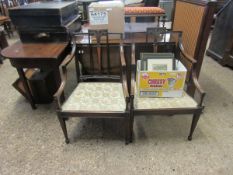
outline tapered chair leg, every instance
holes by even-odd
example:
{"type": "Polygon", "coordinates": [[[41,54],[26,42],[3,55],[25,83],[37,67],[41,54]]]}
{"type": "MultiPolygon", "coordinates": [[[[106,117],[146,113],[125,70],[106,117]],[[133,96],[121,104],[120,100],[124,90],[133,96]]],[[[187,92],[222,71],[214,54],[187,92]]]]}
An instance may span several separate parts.
{"type": "Polygon", "coordinates": [[[191,126],[190,133],[188,137],[188,140],[191,141],[192,140],[192,136],[195,129],[197,125],[198,121],[200,117],[200,114],[194,114],[193,117],[191,126]]]}
{"type": "Polygon", "coordinates": [[[125,143],[126,145],[130,143],[129,136],[130,138],[130,117],[128,113],[126,118],[125,116],[125,143]]]}
{"type": "Polygon", "coordinates": [[[65,119],[60,116],[58,116],[58,117],[61,127],[62,128],[65,139],[65,142],[68,144],[70,142],[68,137],[67,130],[66,126],[65,119]]]}
{"type": "Polygon", "coordinates": [[[133,140],[133,129],[134,119],[134,115],[132,110],[130,113],[130,129],[129,133],[130,131],[129,140],[131,144],[133,140]]]}

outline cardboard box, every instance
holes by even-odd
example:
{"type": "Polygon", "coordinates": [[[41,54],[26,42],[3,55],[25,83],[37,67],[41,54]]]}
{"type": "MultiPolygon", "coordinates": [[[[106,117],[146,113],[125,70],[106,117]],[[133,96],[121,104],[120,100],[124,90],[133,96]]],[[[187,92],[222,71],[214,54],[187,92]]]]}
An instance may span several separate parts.
{"type": "Polygon", "coordinates": [[[137,80],[136,78],[137,84],[137,92],[139,97],[182,97],[183,93],[183,90],[185,82],[187,70],[181,62],[175,63],[177,64],[177,68],[176,70],[168,71],[159,71],[155,72],[149,71],[141,71],[141,60],[138,60],[137,65],[137,80]]]}
{"type": "Polygon", "coordinates": [[[125,24],[124,15],[124,4],[120,1],[102,1],[97,2],[94,2],[89,5],[89,15],[90,29],[108,29],[108,32],[111,33],[124,33],[124,22],[125,24]]]}

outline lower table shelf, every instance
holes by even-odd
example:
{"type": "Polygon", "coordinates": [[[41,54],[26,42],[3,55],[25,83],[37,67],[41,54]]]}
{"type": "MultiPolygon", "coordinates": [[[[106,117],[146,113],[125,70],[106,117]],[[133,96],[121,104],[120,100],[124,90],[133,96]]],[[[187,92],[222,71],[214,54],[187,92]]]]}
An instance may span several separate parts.
{"type": "MultiPolygon", "coordinates": [[[[36,104],[42,104],[51,103],[53,100],[53,94],[54,94],[56,90],[54,85],[55,83],[55,81],[53,77],[53,73],[50,69],[50,71],[41,71],[37,69],[26,69],[25,71],[25,75],[27,79],[27,82],[29,86],[31,93],[36,104]]],[[[25,88],[24,88],[22,80],[19,78],[11,85],[18,91],[27,99],[28,99],[25,88]]]]}

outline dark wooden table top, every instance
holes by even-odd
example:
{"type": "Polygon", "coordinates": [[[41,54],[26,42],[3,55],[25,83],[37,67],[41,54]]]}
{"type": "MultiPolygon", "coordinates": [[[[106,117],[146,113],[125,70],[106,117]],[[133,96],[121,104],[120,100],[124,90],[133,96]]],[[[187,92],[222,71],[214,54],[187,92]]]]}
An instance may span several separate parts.
{"type": "Polygon", "coordinates": [[[60,55],[68,45],[68,43],[23,43],[19,41],[12,45],[2,50],[1,55],[6,58],[13,59],[21,58],[26,59],[55,59],[59,57],[60,55]]]}

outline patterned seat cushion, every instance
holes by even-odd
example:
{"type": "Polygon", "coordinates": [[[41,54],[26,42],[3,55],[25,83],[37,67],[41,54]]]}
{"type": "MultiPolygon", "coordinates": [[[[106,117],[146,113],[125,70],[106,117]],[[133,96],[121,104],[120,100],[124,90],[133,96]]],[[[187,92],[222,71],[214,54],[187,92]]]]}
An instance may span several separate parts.
{"type": "Polygon", "coordinates": [[[197,105],[196,101],[185,92],[184,92],[182,97],[172,98],[139,98],[138,95],[135,95],[134,106],[135,109],[156,109],[173,108],[193,108],[197,107],[197,105]]]}
{"type": "Polygon", "coordinates": [[[164,14],[165,12],[165,10],[159,7],[125,7],[125,15],[141,15],[156,14],[164,14]]]}
{"type": "Polygon", "coordinates": [[[121,112],[125,111],[126,107],[126,104],[123,92],[122,84],[120,83],[113,83],[105,82],[107,83],[97,82],[82,82],[84,83],[79,83],[78,85],[67,100],[62,107],[62,111],[70,111],[68,110],[77,111],[116,111],[121,112]]]}

